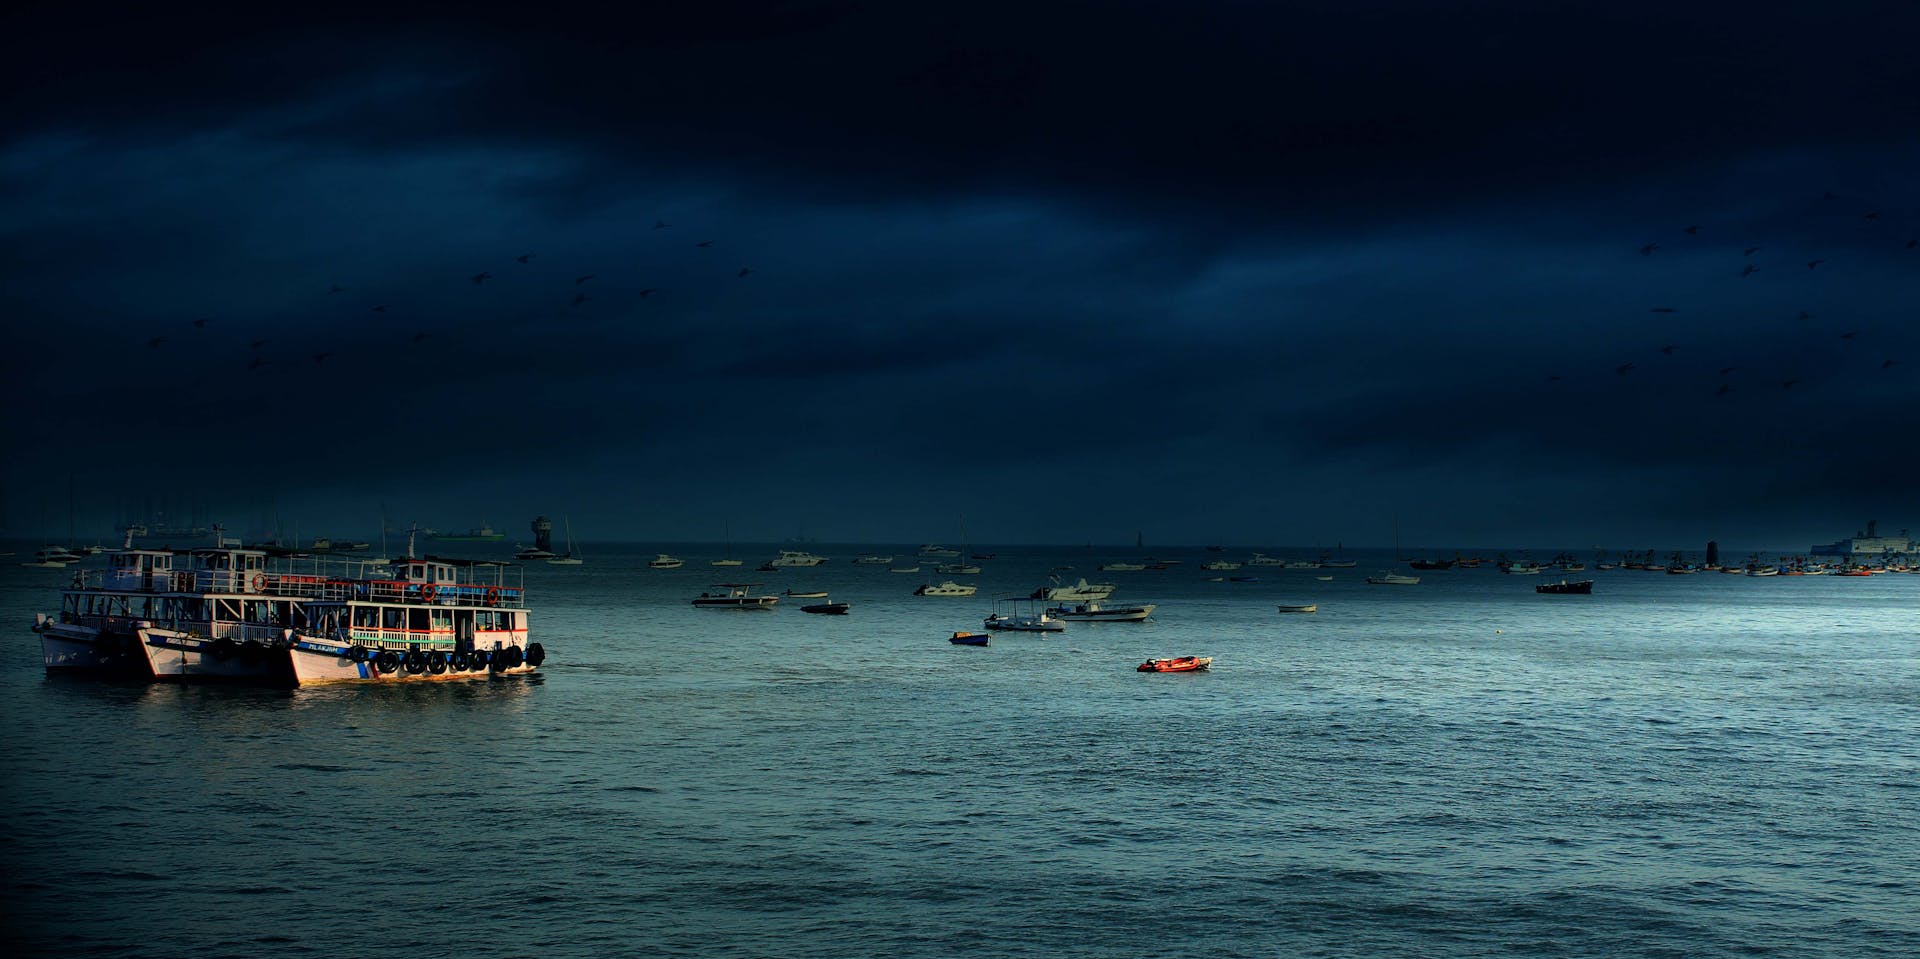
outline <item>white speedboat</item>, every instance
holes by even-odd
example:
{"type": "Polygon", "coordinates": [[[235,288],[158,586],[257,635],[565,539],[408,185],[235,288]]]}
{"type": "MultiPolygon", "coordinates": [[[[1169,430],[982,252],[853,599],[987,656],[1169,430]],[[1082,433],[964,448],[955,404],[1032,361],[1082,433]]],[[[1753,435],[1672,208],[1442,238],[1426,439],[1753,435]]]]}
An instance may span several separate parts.
{"type": "Polygon", "coordinates": [[[892,555],[887,556],[869,555],[856,558],[851,562],[856,565],[869,565],[890,566],[895,559],[892,555]]]}
{"type": "Polygon", "coordinates": [[[934,544],[925,544],[920,547],[918,554],[922,559],[945,558],[959,558],[962,554],[961,550],[934,544]]]}
{"type": "Polygon", "coordinates": [[[818,556],[804,551],[782,550],[776,558],[769,561],[767,565],[776,568],[799,567],[812,567],[821,565],[827,561],[825,557],[818,556]]]}
{"type": "Polygon", "coordinates": [[[1365,577],[1367,583],[1377,585],[1417,585],[1421,578],[1397,573],[1390,571],[1382,571],[1379,575],[1365,577]]]}
{"type": "Polygon", "coordinates": [[[915,596],[961,597],[969,597],[976,594],[978,587],[974,585],[960,584],[949,580],[936,584],[923,584],[914,591],[915,596]]]}
{"type": "Polygon", "coordinates": [[[921,566],[917,565],[912,567],[900,567],[890,568],[890,572],[895,573],[899,573],[912,574],[921,572],[921,566]]]}
{"type": "Polygon", "coordinates": [[[981,566],[963,561],[959,562],[938,564],[934,567],[934,572],[947,575],[977,575],[981,573],[981,566]]]}
{"type": "Polygon", "coordinates": [[[1048,611],[1033,612],[1030,607],[1026,613],[1020,612],[1016,602],[1011,612],[1001,613],[998,602],[994,612],[985,618],[984,623],[985,628],[991,630],[1037,632],[1064,632],[1065,624],[1062,620],[1051,615],[1048,611]]]}
{"type": "Polygon", "coordinates": [[[662,553],[658,555],[647,563],[648,567],[654,569],[671,569],[683,567],[685,563],[683,559],[662,553]]]}
{"type": "Polygon", "coordinates": [[[1101,571],[1142,571],[1146,568],[1145,564],[1120,562],[1115,562],[1101,565],[1097,568],[1101,571]]]}
{"type": "Polygon", "coordinates": [[[1049,614],[1063,620],[1095,622],[1141,622],[1149,618],[1157,606],[1153,604],[1134,604],[1106,605],[1096,601],[1088,600],[1072,603],[1061,604],[1046,609],[1049,614]]]}
{"type": "Polygon", "coordinates": [[[691,601],[696,608],[735,609],[769,609],[779,603],[779,597],[771,595],[753,595],[750,590],[761,584],[753,583],[723,583],[714,585],[691,601]]]}
{"type": "Polygon", "coordinates": [[[1223,559],[1216,559],[1203,564],[1201,568],[1205,570],[1214,571],[1222,571],[1237,570],[1242,568],[1242,563],[1223,559]]]}
{"type": "Polygon", "coordinates": [[[1049,577],[1054,585],[1037,588],[1030,596],[1031,599],[1054,602],[1062,602],[1092,600],[1103,600],[1110,596],[1117,587],[1113,584],[1090,584],[1083,577],[1073,586],[1062,585],[1059,577],[1049,577]]]}
{"type": "Polygon", "coordinates": [[[1285,566],[1287,561],[1256,552],[1246,563],[1252,566],[1281,567],[1285,566]]]}

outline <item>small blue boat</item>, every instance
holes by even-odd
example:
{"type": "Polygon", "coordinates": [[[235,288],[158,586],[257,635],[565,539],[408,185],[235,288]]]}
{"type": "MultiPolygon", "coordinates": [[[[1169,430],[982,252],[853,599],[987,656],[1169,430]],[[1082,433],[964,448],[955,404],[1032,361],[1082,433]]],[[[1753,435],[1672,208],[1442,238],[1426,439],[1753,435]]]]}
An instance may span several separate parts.
{"type": "Polygon", "coordinates": [[[988,646],[989,638],[988,634],[982,633],[956,631],[950,638],[950,643],[958,645],[981,646],[988,646]]]}

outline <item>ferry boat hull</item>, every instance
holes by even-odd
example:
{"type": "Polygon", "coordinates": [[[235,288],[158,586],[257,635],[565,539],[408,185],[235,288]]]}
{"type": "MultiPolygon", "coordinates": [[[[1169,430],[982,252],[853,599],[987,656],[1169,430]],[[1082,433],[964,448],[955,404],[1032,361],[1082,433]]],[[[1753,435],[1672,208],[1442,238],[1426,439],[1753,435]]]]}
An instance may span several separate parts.
{"type": "Polygon", "coordinates": [[[137,629],[136,634],[154,680],[166,682],[231,682],[267,685],[291,685],[294,679],[285,645],[271,645],[255,640],[237,641],[226,638],[217,639],[166,628],[146,626],[137,629]]]}
{"type": "Polygon", "coordinates": [[[151,679],[151,673],[146,659],[136,647],[133,636],[78,624],[47,621],[35,625],[40,638],[45,668],[51,673],[137,679],[151,679]]]}
{"type": "Polygon", "coordinates": [[[530,643],[524,651],[516,645],[500,645],[493,649],[459,650],[405,650],[371,647],[300,634],[289,653],[294,682],[299,686],[357,682],[380,683],[407,682],[464,681],[536,672],[546,653],[539,642],[530,643]]]}

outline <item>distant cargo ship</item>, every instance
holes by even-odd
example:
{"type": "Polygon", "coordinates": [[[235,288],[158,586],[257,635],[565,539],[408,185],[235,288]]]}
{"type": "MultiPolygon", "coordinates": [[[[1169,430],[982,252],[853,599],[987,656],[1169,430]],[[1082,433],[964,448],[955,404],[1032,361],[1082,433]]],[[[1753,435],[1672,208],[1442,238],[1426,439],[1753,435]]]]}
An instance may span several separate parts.
{"type": "Polygon", "coordinates": [[[1853,537],[1828,544],[1811,546],[1810,551],[1811,555],[1840,557],[1851,556],[1875,556],[1916,552],[1916,545],[1908,530],[1901,530],[1898,536],[1880,536],[1877,532],[1877,521],[1870,520],[1864,532],[1856,531],[1853,537]]]}

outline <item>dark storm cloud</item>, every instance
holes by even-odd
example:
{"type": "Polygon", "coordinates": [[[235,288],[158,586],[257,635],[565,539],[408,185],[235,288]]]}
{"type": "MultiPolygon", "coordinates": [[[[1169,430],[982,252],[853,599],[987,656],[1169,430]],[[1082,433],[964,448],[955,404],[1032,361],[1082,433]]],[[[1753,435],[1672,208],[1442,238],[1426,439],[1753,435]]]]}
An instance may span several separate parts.
{"type": "MultiPolygon", "coordinates": [[[[266,9],[231,19],[65,5],[17,13],[7,32],[0,180],[0,295],[13,347],[0,368],[59,413],[6,427],[8,447],[61,450],[126,406],[96,375],[164,378],[171,401],[239,432],[281,429],[289,403],[380,415],[383,441],[483,435],[421,409],[441,397],[517,462],[474,469],[454,454],[386,457],[382,475],[440,507],[538,509],[560,491],[624,516],[654,493],[706,536],[712,496],[755,497],[724,476],[773,474],[825,496],[855,487],[874,517],[911,520],[916,500],[988,495],[971,481],[981,456],[1021,465],[992,495],[1021,502],[1001,536],[1094,536],[1046,519],[1063,490],[1082,514],[1156,515],[1215,536],[1231,515],[1277,534],[1339,535],[1282,520],[1296,497],[1367,515],[1412,472],[1436,511],[1484,534],[1472,512],[1511,506],[1507,483],[1586,490],[1596,517],[1685,513],[1708,498],[1638,482],[1650,471],[1698,478],[1771,471],[1733,496],[1760,512],[1817,500],[1827,513],[1867,507],[1822,465],[1872,455],[1882,488],[1913,493],[1912,409],[1920,354],[1912,316],[1920,223],[1920,69],[1885,41],[1920,26],[1911,4],[1843,4],[1775,11],[1730,4],[1634,9],[1615,4],[974,4],[952,8],[800,2],[667,4],[617,10],[334,7],[318,18],[266,9]],[[1151,459],[1111,471],[1078,441],[1097,433],[1146,436],[1151,459]]],[[[272,485],[322,502],[347,495],[333,469],[280,470],[272,485]]],[[[778,503],[756,508],[769,529],[789,529],[778,503]]]]}

